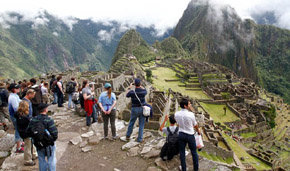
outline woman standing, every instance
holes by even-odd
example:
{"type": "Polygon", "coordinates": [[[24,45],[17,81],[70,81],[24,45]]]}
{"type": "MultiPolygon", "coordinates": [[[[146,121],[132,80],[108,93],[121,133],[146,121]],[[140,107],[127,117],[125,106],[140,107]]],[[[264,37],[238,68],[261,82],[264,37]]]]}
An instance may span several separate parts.
{"type": "Polygon", "coordinates": [[[64,93],[63,88],[63,84],[61,80],[62,78],[62,76],[58,76],[57,79],[57,84],[56,88],[58,100],[58,107],[63,107],[63,99],[64,93]]]}
{"type": "Polygon", "coordinates": [[[33,146],[30,138],[26,131],[28,126],[30,122],[30,120],[28,116],[29,114],[29,106],[28,102],[24,101],[21,101],[19,104],[18,110],[15,115],[17,126],[17,128],[21,138],[23,139],[25,144],[24,153],[24,165],[27,166],[34,166],[35,164],[36,163],[32,160],[36,158],[36,157],[31,155],[33,155],[33,146]]]}
{"type": "Polygon", "coordinates": [[[106,91],[102,92],[99,98],[98,102],[102,112],[103,122],[104,120],[104,138],[107,139],[108,137],[108,123],[110,119],[110,122],[112,134],[113,139],[115,139],[117,138],[116,131],[115,123],[116,113],[115,104],[116,106],[116,97],[114,93],[112,91],[111,85],[110,83],[106,83],[104,87],[106,91]]]}
{"type": "Polygon", "coordinates": [[[94,89],[93,84],[91,88],[87,80],[84,80],[83,83],[82,89],[82,93],[84,100],[84,108],[87,114],[86,115],[86,122],[87,126],[90,126],[91,124],[91,118],[93,118],[93,123],[97,121],[96,112],[94,97],[94,95],[95,93],[91,91],[94,89]]]}

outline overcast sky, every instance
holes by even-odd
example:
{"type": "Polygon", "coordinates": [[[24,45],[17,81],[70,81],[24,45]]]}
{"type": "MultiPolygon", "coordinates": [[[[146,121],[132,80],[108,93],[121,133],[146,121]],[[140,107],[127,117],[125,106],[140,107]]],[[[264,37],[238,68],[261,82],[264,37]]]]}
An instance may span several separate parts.
{"type": "MultiPolygon", "coordinates": [[[[76,17],[82,19],[90,18],[96,20],[116,20],[133,25],[139,24],[145,26],[154,25],[159,29],[164,29],[170,27],[174,27],[186,8],[190,0],[1,0],[0,12],[13,11],[20,12],[32,16],[36,14],[40,10],[46,9],[50,13],[62,18],[70,16],[76,17]]],[[[226,3],[232,6],[242,18],[248,18],[252,12],[260,12],[272,10],[279,18],[279,26],[290,29],[290,0],[209,0],[215,3],[224,4],[226,3]]]]}

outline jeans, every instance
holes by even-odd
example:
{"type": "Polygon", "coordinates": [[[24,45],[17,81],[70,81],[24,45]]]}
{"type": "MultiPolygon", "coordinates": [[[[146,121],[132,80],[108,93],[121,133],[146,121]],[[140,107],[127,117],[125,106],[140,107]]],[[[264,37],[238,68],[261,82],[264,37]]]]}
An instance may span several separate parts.
{"type": "Polygon", "coordinates": [[[115,119],[116,117],[116,110],[114,110],[116,109],[112,110],[110,114],[104,114],[102,111],[102,115],[104,123],[104,137],[107,137],[108,135],[108,123],[110,119],[111,130],[112,132],[112,136],[115,137],[116,135],[115,119]]]}
{"type": "Polygon", "coordinates": [[[58,101],[58,107],[62,107],[63,105],[63,96],[64,96],[62,92],[58,92],[60,93],[57,93],[57,99],[58,97],[57,103],[58,101]]]}
{"type": "Polygon", "coordinates": [[[182,132],[179,132],[179,142],[180,158],[182,169],[182,171],[186,171],[186,163],[185,148],[187,143],[188,145],[192,155],[194,168],[194,171],[198,171],[198,155],[196,149],[196,143],[194,135],[190,135],[182,132]]]}
{"type": "Polygon", "coordinates": [[[43,149],[37,150],[39,163],[39,171],[47,171],[47,170],[51,171],[55,171],[56,169],[56,159],[55,150],[56,152],[55,144],[54,146],[50,146],[43,149]]]}
{"type": "Polygon", "coordinates": [[[126,136],[129,137],[130,137],[133,131],[133,129],[135,122],[138,117],[139,120],[139,129],[137,141],[140,142],[143,140],[143,131],[145,123],[145,117],[143,115],[143,108],[141,107],[132,107],[131,112],[131,116],[127,132],[126,136]]]}
{"type": "Polygon", "coordinates": [[[74,104],[72,101],[72,99],[73,93],[69,94],[68,95],[68,108],[72,108],[70,107],[74,108],[75,105],[74,104]]]}
{"type": "Polygon", "coordinates": [[[13,124],[15,131],[15,142],[17,142],[21,141],[21,138],[17,128],[17,124],[16,119],[14,116],[10,116],[10,118],[13,124]]]}
{"type": "Polygon", "coordinates": [[[53,95],[54,99],[53,104],[55,104],[59,101],[58,100],[57,92],[54,92],[53,95]]]}
{"type": "Polygon", "coordinates": [[[97,107],[93,106],[93,111],[91,115],[92,116],[88,116],[88,114],[86,114],[86,122],[87,126],[90,126],[91,124],[91,118],[93,118],[93,123],[96,122],[97,122],[97,113],[96,115],[97,110],[96,112],[96,108],[97,107]]]}

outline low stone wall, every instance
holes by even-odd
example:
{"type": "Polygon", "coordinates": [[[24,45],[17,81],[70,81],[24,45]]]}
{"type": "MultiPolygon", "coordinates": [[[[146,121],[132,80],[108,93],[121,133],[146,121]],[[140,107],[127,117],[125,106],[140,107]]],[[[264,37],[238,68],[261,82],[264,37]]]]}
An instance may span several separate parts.
{"type": "Polygon", "coordinates": [[[204,141],[204,147],[205,148],[201,149],[209,154],[212,154],[218,156],[220,156],[225,159],[228,158],[233,158],[233,153],[234,155],[233,151],[228,151],[222,148],[218,147],[217,148],[214,144],[210,143],[212,142],[204,141]]]}

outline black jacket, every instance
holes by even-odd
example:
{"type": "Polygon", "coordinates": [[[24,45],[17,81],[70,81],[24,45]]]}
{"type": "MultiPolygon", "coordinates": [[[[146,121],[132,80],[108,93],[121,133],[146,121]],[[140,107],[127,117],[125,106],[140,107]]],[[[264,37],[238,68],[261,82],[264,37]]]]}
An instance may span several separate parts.
{"type": "Polygon", "coordinates": [[[17,129],[19,133],[21,138],[24,139],[29,137],[29,134],[27,133],[27,129],[30,122],[29,117],[28,119],[28,114],[27,116],[23,116],[19,115],[18,111],[14,116],[15,116],[17,125],[17,129]]]}

